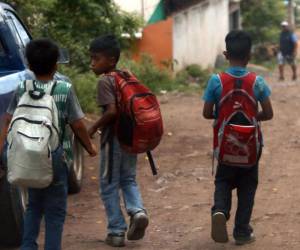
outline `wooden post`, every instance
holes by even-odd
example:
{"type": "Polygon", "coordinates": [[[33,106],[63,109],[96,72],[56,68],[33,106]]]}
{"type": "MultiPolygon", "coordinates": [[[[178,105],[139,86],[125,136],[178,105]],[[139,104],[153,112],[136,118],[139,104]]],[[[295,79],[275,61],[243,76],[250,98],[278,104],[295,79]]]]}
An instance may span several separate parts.
{"type": "Polygon", "coordinates": [[[289,23],[292,28],[295,28],[295,13],[294,4],[294,0],[289,0],[288,5],[288,21],[289,23]]]}

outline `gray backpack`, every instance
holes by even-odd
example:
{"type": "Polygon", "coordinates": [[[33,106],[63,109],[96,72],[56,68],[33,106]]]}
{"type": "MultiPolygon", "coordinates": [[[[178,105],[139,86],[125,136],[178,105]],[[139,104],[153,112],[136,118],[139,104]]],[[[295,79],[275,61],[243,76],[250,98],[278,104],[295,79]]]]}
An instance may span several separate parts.
{"type": "Polygon", "coordinates": [[[57,82],[52,82],[48,88],[44,91],[37,91],[33,80],[29,80],[24,82],[25,91],[19,101],[10,124],[7,138],[8,144],[7,158],[8,172],[8,181],[12,184],[27,188],[45,188],[51,184],[53,177],[53,172],[51,156],[51,152],[56,150],[60,143],[59,136],[58,111],[52,95],[57,82]]]}

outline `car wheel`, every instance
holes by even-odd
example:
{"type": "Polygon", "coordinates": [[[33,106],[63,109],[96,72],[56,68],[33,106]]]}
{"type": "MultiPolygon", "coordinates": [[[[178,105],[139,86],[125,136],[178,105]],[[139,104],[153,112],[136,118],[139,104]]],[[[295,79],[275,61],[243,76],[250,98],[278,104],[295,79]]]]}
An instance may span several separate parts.
{"type": "Polygon", "coordinates": [[[12,185],[8,182],[5,174],[0,180],[0,244],[7,246],[18,246],[21,244],[23,228],[23,222],[24,212],[26,207],[27,201],[27,191],[22,189],[22,191],[18,188],[12,185]]]}
{"type": "Polygon", "coordinates": [[[83,148],[80,143],[73,134],[72,139],[73,159],[71,165],[70,163],[69,176],[69,193],[71,194],[75,194],[80,192],[82,186],[84,169],[84,153],[83,148]]]}

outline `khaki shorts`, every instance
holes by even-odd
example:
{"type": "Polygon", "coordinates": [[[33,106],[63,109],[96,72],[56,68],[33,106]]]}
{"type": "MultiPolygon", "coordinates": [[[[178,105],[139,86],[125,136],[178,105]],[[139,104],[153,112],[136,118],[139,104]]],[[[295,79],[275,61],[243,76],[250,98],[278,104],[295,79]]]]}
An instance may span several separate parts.
{"type": "Polygon", "coordinates": [[[295,65],[296,64],[295,57],[292,55],[285,55],[285,56],[281,54],[283,53],[279,52],[277,56],[278,64],[281,65],[287,64],[291,65],[295,65]]]}

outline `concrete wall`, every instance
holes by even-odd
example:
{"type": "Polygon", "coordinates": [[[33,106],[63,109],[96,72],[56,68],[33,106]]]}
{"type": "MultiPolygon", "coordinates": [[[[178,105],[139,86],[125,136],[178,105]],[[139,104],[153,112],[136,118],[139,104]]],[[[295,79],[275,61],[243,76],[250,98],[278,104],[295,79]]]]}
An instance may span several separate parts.
{"type": "Polygon", "coordinates": [[[221,54],[225,47],[224,39],[229,30],[229,0],[209,0],[174,14],[173,17],[174,21],[173,30],[173,59],[177,61],[175,67],[175,71],[178,71],[186,66],[194,63],[199,64],[205,67],[213,66],[218,55],[221,54]]]}

